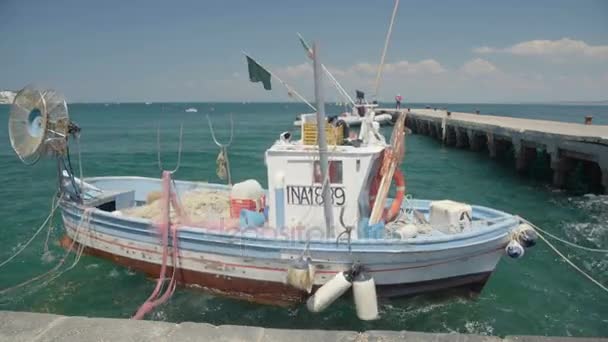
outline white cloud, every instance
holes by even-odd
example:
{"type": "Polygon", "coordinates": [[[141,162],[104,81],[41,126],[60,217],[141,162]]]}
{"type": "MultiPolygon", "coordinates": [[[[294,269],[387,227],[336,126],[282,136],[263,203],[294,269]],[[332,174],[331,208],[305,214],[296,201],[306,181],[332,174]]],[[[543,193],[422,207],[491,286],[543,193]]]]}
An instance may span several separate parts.
{"type": "Polygon", "coordinates": [[[522,56],[547,56],[551,57],[570,56],[582,56],[592,58],[608,58],[608,45],[591,45],[581,40],[576,40],[568,38],[563,38],[558,40],[533,40],[521,42],[506,48],[496,48],[485,46],[474,48],[473,52],[480,54],[485,54],[501,52],[522,56]]]}
{"type": "MultiPolygon", "coordinates": [[[[394,63],[386,63],[384,66],[384,72],[388,73],[403,74],[438,74],[446,71],[440,63],[433,59],[426,59],[418,62],[410,62],[406,60],[401,61],[394,63]]],[[[374,75],[377,71],[377,66],[373,64],[373,69],[374,75]]]]}
{"type": "Polygon", "coordinates": [[[487,54],[496,52],[497,50],[493,48],[486,46],[481,46],[483,47],[478,47],[473,49],[473,52],[479,54],[487,54]]]}
{"type": "MultiPolygon", "coordinates": [[[[528,65],[505,61],[495,65],[493,59],[480,55],[453,67],[444,66],[440,61],[432,58],[415,61],[404,60],[386,64],[378,96],[380,100],[391,100],[397,92],[414,101],[492,102],[513,101],[552,101],[566,98],[575,100],[600,99],[605,97],[605,90],[608,86],[608,69],[605,63],[591,68],[565,68],[555,65],[548,65],[544,68],[532,68],[528,65]]],[[[348,65],[327,66],[342,85],[352,96],[356,88],[370,94],[374,91],[377,64],[362,61],[348,65]]],[[[312,67],[308,62],[289,66],[275,66],[270,69],[309,100],[313,100],[312,67]]],[[[231,89],[227,94],[234,94],[234,89],[243,89],[237,93],[246,100],[257,99],[283,101],[297,101],[286,96],[287,92],[273,79],[273,92],[264,91],[260,84],[252,84],[236,78],[230,78],[223,89],[231,89]]],[[[325,91],[327,101],[344,101],[326,76],[325,91]]],[[[489,48],[477,51],[489,53],[499,50],[504,53],[504,49],[493,49],[489,48]]],[[[565,57],[549,57],[557,61],[565,57]]]]}
{"type": "MultiPolygon", "coordinates": [[[[433,59],[426,59],[418,62],[411,62],[404,60],[393,63],[384,63],[383,75],[389,75],[438,74],[445,72],[445,68],[437,61],[433,59]]],[[[375,76],[379,66],[376,64],[361,62],[345,69],[335,68],[330,68],[330,70],[336,77],[361,76],[375,76]]]]}
{"type": "Polygon", "coordinates": [[[313,72],[312,67],[309,63],[304,63],[296,65],[277,68],[276,71],[277,74],[283,77],[289,78],[312,77],[313,72]]]}
{"type": "Polygon", "coordinates": [[[465,63],[460,69],[464,73],[471,76],[477,76],[494,73],[498,71],[498,68],[493,64],[486,60],[480,58],[476,58],[465,63]]]}

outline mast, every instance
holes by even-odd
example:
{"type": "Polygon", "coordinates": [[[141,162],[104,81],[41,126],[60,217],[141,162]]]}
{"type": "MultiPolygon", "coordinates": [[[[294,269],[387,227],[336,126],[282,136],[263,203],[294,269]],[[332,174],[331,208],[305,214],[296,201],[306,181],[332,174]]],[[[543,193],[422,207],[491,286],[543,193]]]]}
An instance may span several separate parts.
{"type": "Polygon", "coordinates": [[[314,90],[316,102],[317,139],[319,151],[322,180],[322,193],[326,230],[326,237],[334,237],[333,224],[332,197],[331,199],[330,181],[328,175],[328,160],[327,153],[328,151],[325,130],[325,124],[326,120],[324,108],[324,102],[322,86],[322,68],[319,60],[318,45],[313,42],[313,48],[314,86],[314,90]]]}
{"type": "MultiPolygon", "coordinates": [[[[346,90],[342,86],[329,70],[328,70],[324,64],[321,64],[321,66],[327,75],[334,84],[339,93],[355,107],[355,103],[346,90]]],[[[311,48],[301,34],[297,32],[297,34],[302,45],[306,51],[308,58],[312,60],[313,58],[313,53],[311,48]]]]}
{"type": "Polygon", "coordinates": [[[390,39],[393,25],[399,4],[399,0],[395,0],[395,3],[391,18],[389,25],[384,47],[383,50],[380,63],[378,67],[377,74],[375,82],[375,88],[373,98],[376,99],[378,94],[380,83],[382,72],[384,66],[384,62],[390,39]]]}

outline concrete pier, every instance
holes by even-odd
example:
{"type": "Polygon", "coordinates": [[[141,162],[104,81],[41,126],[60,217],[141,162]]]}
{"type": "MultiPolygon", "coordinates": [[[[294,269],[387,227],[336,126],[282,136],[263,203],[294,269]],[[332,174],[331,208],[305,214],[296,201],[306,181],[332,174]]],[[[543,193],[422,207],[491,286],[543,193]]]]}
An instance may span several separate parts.
{"type": "Polygon", "coordinates": [[[0,341],[18,342],[25,341],[39,342],[52,341],[70,342],[75,341],[110,341],[114,342],[129,341],[185,342],[192,341],[213,341],[304,342],[344,341],[363,342],[431,341],[436,342],[446,341],[469,342],[537,342],[556,341],[567,342],[608,341],[608,339],[598,338],[549,337],[537,336],[508,336],[504,338],[478,335],[449,333],[426,333],[403,331],[367,331],[363,332],[347,331],[278,329],[232,325],[215,326],[205,323],[192,323],[188,322],[179,324],[153,321],[139,321],[124,319],[69,317],[59,315],[19,312],[0,311],[0,341]]]}
{"type": "MultiPolygon", "coordinates": [[[[550,167],[553,172],[553,185],[562,188],[577,162],[582,162],[584,175],[590,183],[602,188],[604,193],[608,193],[608,126],[604,125],[584,124],[583,117],[580,124],[574,123],[539,120],[455,112],[431,109],[407,109],[401,111],[407,113],[406,124],[414,133],[427,135],[440,140],[447,145],[463,148],[467,147],[474,151],[486,150],[489,156],[493,158],[506,151],[513,151],[516,169],[521,172],[527,170],[532,162],[539,154],[544,153],[550,155],[550,167]]],[[[395,113],[395,109],[378,109],[377,112],[395,113]]]]}

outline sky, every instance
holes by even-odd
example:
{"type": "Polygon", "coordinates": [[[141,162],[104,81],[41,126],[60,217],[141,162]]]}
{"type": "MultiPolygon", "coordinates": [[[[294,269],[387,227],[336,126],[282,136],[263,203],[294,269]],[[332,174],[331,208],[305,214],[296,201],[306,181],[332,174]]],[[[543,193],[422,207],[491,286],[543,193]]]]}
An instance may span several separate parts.
{"type": "MultiPolygon", "coordinates": [[[[250,83],[242,51],[246,51],[309,99],[313,100],[312,67],[298,41],[297,32],[319,44],[319,58],[352,95],[357,88],[371,94],[394,2],[390,0],[299,0],[222,0],[101,0],[0,0],[0,89],[19,89],[31,83],[54,88],[64,93],[71,102],[216,101],[292,101],[279,83],[273,80],[273,91],[265,91],[260,84],[250,83]]],[[[476,0],[446,1],[400,0],[378,96],[378,100],[391,100],[400,93],[407,102],[536,102],[608,100],[608,0],[512,0],[508,1],[476,0]]],[[[338,100],[338,93],[327,81],[324,86],[327,100],[338,100]]]]}

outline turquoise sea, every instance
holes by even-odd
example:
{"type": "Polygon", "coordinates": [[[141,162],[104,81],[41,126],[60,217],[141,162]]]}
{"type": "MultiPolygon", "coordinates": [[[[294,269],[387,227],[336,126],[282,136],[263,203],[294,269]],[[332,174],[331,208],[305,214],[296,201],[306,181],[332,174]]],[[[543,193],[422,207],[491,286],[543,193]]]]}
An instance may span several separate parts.
{"type": "MultiPolygon", "coordinates": [[[[503,259],[480,296],[474,299],[444,293],[381,302],[381,320],[370,322],[358,321],[351,300],[340,300],[322,314],[310,314],[304,306],[291,309],[268,307],[217,297],[194,290],[179,289],[171,300],[153,313],[149,319],[175,322],[188,321],[287,328],[412,330],[435,332],[458,332],[496,335],[519,334],[581,336],[608,336],[608,295],[573,270],[541,242],[520,260],[503,259]]],[[[220,182],[215,173],[215,159],[218,151],[211,138],[204,114],[211,116],[220,139],[228,134],[229,113],[235,120],[235,138],[230,150],[233,178],[238,181],[253,177],[265,184],[264,152],[282,131],[291,130],[296,114],[307,111],[305,107],[295,103],[167,103],[163,104],[74,104],[69,107],[71,116],[82,128],[81,148],[84,176],[123,175],[159,176],[156,158],[156,129],[159,124],[162,130],[163,160],[167,165],[175,162],[179,125],[184,122],[184,152],[177,178],[220,182]],[[188,107],[198,107],[198,113],[183,112],[188,107]]],[[[488,206],[523,216],[552,233],[589,247],[608,248],[608,196],[556,191],[538,178],[517,175],[510,160],[494,161],[483,154],[446,147],[428,137],[412,135],[407,137],[407,155],[403,166],[408,182],[408,190],[414,197],[436,199],[446,198],[488,206]]],[[[75,315],[129,318],[155,286],[142,275],[93,257],[84,256],[75,267],[48,284],[37,283],[0,295],[0,310],[16,310],[75,315]]],[[[0,262],[12,255],[37,229],[49,211],[56,184],[54,160],[43,160],[31,168],[22,164],[11,150],[6,129],[0,129],[0,262]]],[[[475,111],[511,116],[578,122],[586,115],[594,115],[594,124],[608,124],[608,106],[464,104],[429,104],[455,111],[475,111]]],[[[58,218],[51,241],[51,257],[42,255],[45,233],[41,234],[18,258],[0,269],[0,291],[51,269],[63,253],[57,242],[62,233],[58,218]]],[[[557,243],[561,250],[576,263],[603,283],[608,285],[608,255],[575,250],[557,243]]],[[[0,105],[0,122],[8,122],[8,106],[0,105]]],[[[338,113],[339,107],[328,106],[327,113],[338,113]]],[[[418,108],[427,104],[411,104],[418,108]]]]}

